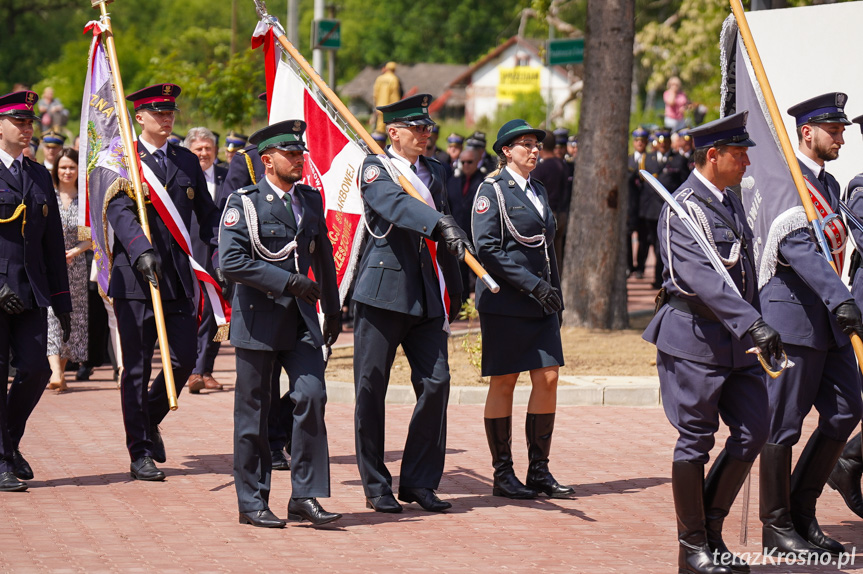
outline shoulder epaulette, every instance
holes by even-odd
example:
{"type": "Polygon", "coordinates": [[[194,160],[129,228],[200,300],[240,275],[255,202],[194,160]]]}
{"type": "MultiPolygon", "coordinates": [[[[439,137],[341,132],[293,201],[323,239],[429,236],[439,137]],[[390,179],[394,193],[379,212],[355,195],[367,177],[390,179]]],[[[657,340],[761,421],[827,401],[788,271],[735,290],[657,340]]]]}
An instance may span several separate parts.
{"type": "Polygon", "coordinates": [[[247,186],[239,189],[234,192],[235,193],[243,195],[247,194],[253,191],[257,191],[258,189],[257,185],[250,185],[252,186],[247,186]]]}

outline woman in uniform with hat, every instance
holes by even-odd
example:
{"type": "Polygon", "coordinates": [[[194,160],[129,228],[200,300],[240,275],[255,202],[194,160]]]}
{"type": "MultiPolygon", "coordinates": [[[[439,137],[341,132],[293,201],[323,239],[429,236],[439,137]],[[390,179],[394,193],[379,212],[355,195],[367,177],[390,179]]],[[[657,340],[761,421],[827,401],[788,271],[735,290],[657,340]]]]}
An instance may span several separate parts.
{"type": "Polygon", "coordinates": [[[543,184],[529,176],[536,166],[544,131],[532,127],[524,120],[514,119],[501,126],[493,148],[499,159],[499,169],[488,177],[478,189],[472,212],[473,238],[480,261],[500,285],[500,291],[493,295],[481,282],[477,282],[476,304],[480,317],[483,342],[482,375],[490,377],[490,385],[484,412],[486,433],[493,459],[494,475],[493,495],[517,499],[535,498],[539,492],[558,498],[572,495],[574,490],[557,482],[547,468],[555,416],[558,371],[563,362],[559,315],[563,307],[560,295],[560,282],[553,243],[556,225],[543,184]],[[527,410],[526,425],[529,465],[526,484],[521,483],[513,471],[511,448],[513,394],[519,373],[529,371],[532,388],[527,410]]]}

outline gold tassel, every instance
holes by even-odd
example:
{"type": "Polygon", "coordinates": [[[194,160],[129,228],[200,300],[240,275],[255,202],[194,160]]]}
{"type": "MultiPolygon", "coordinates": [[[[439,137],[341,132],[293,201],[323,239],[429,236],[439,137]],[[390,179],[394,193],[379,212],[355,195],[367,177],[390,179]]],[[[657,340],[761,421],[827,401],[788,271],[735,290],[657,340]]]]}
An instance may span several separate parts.
{"type": "Polygon", "coordinates": [[[229,337],[229,333],[230,323],[226,323],[223,325],[219,326],[216,334],[213,339],[214,342],[222,342],[227,341],[229,337]]]}

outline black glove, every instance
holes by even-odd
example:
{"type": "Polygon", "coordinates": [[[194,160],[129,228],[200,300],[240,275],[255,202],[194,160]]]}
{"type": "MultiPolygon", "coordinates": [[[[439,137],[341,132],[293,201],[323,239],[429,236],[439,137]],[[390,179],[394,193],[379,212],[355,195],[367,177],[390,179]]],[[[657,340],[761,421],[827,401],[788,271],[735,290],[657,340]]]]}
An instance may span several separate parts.
{"type": "Polygon", "coordinates": [[[323,334],[325,345],[329,347],[334,345],[341,331],[341,317],[339,313],[325,315],[323,330],[323,334]]]}
{"type": "Polygon", "coordinates": [[[783,356],[783,348],[780,336],[778,332],[760,318],[747,330],[756,346],[760,349],[762,354],[766,357],[772,356],[778,360],[783,356]]]}
{"type": "Polygon", "coordinates": [[[67,312],[56,315],[59,321],[62,333],[62,339],[63,343],[68,342],[71,332],[71,314],[67,312]]]}
{"type": "Polygon", "coordinates": [[[314,305],[320,297],[321,291],[319,285],[314,281],[310,279],[306,276],[298,273],[291,273],[284,292],[310,304],[314,305]]]}
{"type": "Polygon", "coordinates": [[[220,287],[222,298],[229,302],[230,294],[230,287],[229,283],[225,277],[224,274],[220,268],[215,268],[214,273],[215,277],[214,278],[220,287]]]}
{"type": "Polygon", "coordinates": [[[838,323],[843,332],[849,335],[856,332],[859,335],[863,336],[863,317],[861,317],[861,312],[859,308],[853,300],[847,300],[837,306],[834,312],[838,323]]]}
{"type": "Polygon", "coordinates": [[[432,235],[435,239],[444,241],[449,252],[457,257],[459,261],[464,261],[466,251],[476,257],[476,253],[467,235],[456,223],[454,219],[451,215],[444,215],[438,222],[435,227],[432,235]]]}
{"type": "Polygon", "coordinates": [[[138,258],[136,262],[136,267],[142,274],[154,287],[158,288],[159,279],[162,273],[159,261],[158,261],[153,250],[145,250],[138,258]]]}
{"type": "Polygon", "coordinates": [[[5,284],[0,290],[0,308],[9,314],[18,314],[24,311],[24,307],[23,303],[14,291],[10,288],[8,284],[5,284]]]}
{"type": "Polygon", "coordinates": [[[541,278],[539,284],[535,287],[531,293],[540,303],[543,307],[543,311],[547,314],[556,313],[562,309],[562,302],[558,291],[551,284],[541,278]]]}

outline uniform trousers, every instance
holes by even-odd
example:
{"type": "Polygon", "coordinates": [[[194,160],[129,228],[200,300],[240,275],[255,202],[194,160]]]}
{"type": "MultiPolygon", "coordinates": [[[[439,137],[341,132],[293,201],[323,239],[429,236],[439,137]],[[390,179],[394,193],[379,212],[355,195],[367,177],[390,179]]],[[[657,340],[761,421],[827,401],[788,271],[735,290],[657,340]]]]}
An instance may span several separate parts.
{"type": "Polygon", "coordinates": [[[796,364],[768,384],[770,404],[773,410],[771,418],[769,443],[794,446],[800,439],[803,421],[814,405],[819,414],[818,428],[826,437],[837,441],[845,441],[852,433],[863,416],[863,399],[861,395],[861,379],[851,344],[838,347],[834,345],[825,351],[784,343],[785,354],[796,364]]]}
{"type": "Polygon", "coordinates": [[[221,343],[213,341],[218,329],[215,316],[209,298],[202,292],[198,295],[203,298],[203,308],[201,321],[197,333],[197,358],[193,373],[200,374],[212,374],[214,367],[214,363],[220,349],[221,343]]]}
{"type": "Polygon", "coordinates": [[[16,316],[0,311],[0,377],[2,392],[0,399],[0,472],[14,472],[14,467],[12,460],[14,450],[18,449],[28,418],[39,401],[50,377],[51,372],[47,359],[47,309],[43,308],[28,309],[16,316]],[[10,349],[14,355],[13,364],[17,372],[7,391],[10,349]]]}
{"type": "MultiPolygon", "coordinates": [[[[121,399],[128,450],[133,461],[145,456],[153,456],[153,445],[149,430],[151,426],[160,424],[170,411],[164,375],[161,370],[148,390],[157,335],[156,323],[151,300],[122,299],[114,297],[114,305],[123,358],[123,374],[121,380],[121,399]]],[[[175,385],[179,395],[195,364],[197,321],[195,306],[191,299],[163,300],[163,310],[175,385]]]]}
{"type": "Polygon", "coordinates": [[[280,383],[281,365],[275,365],[273,369],[271,388],[271,406],[269,410],[268,435],[271,452],[279,452],[287,446],[289,451],[292,438],[293,426],[293,414],[294,404],[289,392],[282,396],[280,383]]]}
{"type": "Polygon", "coordinates": [[[290,382],[290,398],[294,406],[294,425],[290,448],[292,489],[291,498],[330,497],[330,483],[327,436],[324,420],[326,397],[324,377],[325,365],[321,349],[316,347],[309,332],[303,327],[293,350],[270,351],[236,348],[236,362],[237,378],[234,407],[234,464],[233,471],[240,512],[247,513],[268,508],[272,463],[268,435],[268,415],[271,407],[273,371],[276,363],[287,372],[290,382]]]}
{"type": "Polygon", "coordinates": [[[680,434],[674,450],[673,461],[706,464],[715,442],[714,434],[719,428],[720,417],[729,428],[730,434],[724,446],[730,457],[747,462],[754,461],[768,438],[768,394],[761,365],[739,368],[715,366],[675,357],[660,351],[656,354],[663,408],[668,419],[680,434]]]}
{"type": "Polygon", "coordinates": [[[397,348],[401,345],[411,368],[411,380],[417,399],[409,427],[402,459],[399,486],[437,489],[443,472],[445,457],[446,431],[446,410],[449,396],[450,378],[448,362],[447,334],[443,331],[445,317],[418,317],[357,303],[355,314],[355,334],[354,374],[356,395],[355,430],[357,461],[366,497],[376,497],[392,492],[392,478],[385,464],[385,399],[392,366],[397,348]]]}

